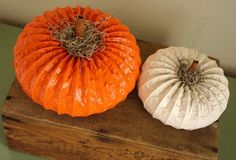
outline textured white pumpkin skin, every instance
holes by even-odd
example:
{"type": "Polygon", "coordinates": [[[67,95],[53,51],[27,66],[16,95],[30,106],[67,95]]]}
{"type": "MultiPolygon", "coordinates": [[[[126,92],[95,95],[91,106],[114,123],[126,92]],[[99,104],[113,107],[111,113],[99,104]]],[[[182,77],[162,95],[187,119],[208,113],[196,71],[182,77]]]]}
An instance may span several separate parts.
{"type": "Polygon", "coordinates": [[[191,49],[180,47],[170,47],[168,48],[159,50],[155,53],[147,58],[142,67],[142,71],[138,83],[138,93],[143,103],[145,108],[154,118],[158,119],[167,125],[180,129],[192,130],[208,126],[217,120],[227,107],[228,99],[229,98],[228,81],[224,75],[223,70],[217,66],[216,62],[208,58],[206,54],[199,54],[195,49],[191,49]],[[180,62],[186,61],[184,62],[190,66],[194,59],[199,62],[196,69],[200,73],[203,80],[196,84],[189,86],[181,82],[178,73],[180,62]]]}

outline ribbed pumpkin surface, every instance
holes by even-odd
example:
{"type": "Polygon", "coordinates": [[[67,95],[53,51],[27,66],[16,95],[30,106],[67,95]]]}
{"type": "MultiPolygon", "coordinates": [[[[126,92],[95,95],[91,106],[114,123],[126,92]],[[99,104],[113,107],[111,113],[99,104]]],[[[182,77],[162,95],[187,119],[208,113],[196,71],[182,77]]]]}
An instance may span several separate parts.
{"type": "Polygon", "coordinates": [[[113,108],[116,104],[125,99],[130,91],[134,88],[136,80],[139,74],[139,69],[141,62],[137,45],[135,39],[127,27],[122,24],[119,20],[109,15],[98,10],[87,8],[76,7],[76,8],[66,7],[68,8],[58,8],[52,11],[45,12],[42,16],[38,16],[25,26],[24,30],[20,34],[17,40],[14,50],[14,65],[17,78],[22,87],[23,91],[37,103],[43,106],[45,109],[52,110],[60,114],[68,114],[74,116],[87,116],[92,114],[104,112],[108,109],[113,108]],[[104,49],[93,54],[90,60],[78,57],[68,54],[66,49],[61,46],[60,42],[55,40],[50,33],[49,26],[58,24],[62,21],[73,22],[75,17],[81,15],[91,22],[99,22],[97,29],[105,33],[104,45],[104,49]],[[106,19],[105,23],[101,23],[102,19],[106,19]]]}

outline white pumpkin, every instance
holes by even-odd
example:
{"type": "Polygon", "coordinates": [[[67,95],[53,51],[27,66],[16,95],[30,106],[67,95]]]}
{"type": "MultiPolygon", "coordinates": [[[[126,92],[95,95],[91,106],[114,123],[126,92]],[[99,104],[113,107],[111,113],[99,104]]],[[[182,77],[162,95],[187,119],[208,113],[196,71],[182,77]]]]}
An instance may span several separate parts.
{"type": "Polygon", "coordinates": [[[180,129],[192,130],[208,126],[217,120],[226,108],[229,96],[228,81],[224,75],[223,70],[219,68],[214,60],[209,59],[207,55],[198,53],[197,50],[180,47],[170,47],[165,49],[161,49],[152,55],[148,57],[142,67],[142,71],[138,83],[138,93],[143,103],[145,108],[153,117],[160,120],[165,124],[180,129]]]}

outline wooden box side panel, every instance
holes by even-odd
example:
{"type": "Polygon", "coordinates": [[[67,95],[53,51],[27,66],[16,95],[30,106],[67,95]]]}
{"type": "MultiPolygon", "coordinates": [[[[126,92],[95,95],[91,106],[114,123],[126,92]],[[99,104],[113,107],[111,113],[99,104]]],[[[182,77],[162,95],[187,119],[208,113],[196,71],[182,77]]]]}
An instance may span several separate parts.
{"type": "Polygon", "coordinates": [[[181,160],[185,159],[189,160],[206,159],[202,157],[196,157],[192,155],[188,155],[184,153],[179,153],[169,150],[162,149],[157,147],[147,145],[134,142],[127,139],[122,139],[119,137],[113,137],[106,135],[94,132],[90,132],[71,128],[64,128],[47,123],[37,122],[33,120],[25,119],[21,117],[11,117],[4,114],[2,117],[7,140],[10,148],[15,150],[25,152],[44,157],[47,157],[55,159],[63,160],[68,158],[72,160],[76,159],[93,160],[97,159],[108,160],[112,159],[131,160],[168,160],[170,159],[181,160]]]}
{"type": "Polygon", "coordinates": [[[117,107],[102,114],[90,116],[85,118],[74,118],[64,115],[59,116],[53,112],[44,110],[43,108],[35,103],[23,93],[17,81],[15,81],[12,86],[3,107],[2,114],[12,117],[28,118],[28,121],[32,121],[48,123],[65,128],[72,128],[92,132],[97,132],[114,137],[118,137],[139,143],[145,144],[167,150],[193,155],[200,157],[204,157],[207,159],[213,159],[217,157],[218,149],[218,128],[216,124],[205,128],[192,131],[178,130],[168,126],[164,125],[159,121],[152,118],[144,109],[141,102],[138,98],[137,91],[135,90],[131,93],[125,101],[120,103],[117,107]]]}

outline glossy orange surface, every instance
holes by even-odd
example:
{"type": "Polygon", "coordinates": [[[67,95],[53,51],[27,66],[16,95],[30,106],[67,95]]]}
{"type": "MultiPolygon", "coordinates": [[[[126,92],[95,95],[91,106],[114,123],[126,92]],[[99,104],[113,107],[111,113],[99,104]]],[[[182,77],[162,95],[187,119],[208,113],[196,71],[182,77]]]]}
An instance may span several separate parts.
{"type": "Polygon", "coordinates": [[[65,8],[56,8],[55,10],[45,12],[42,16],[38,16],[25,26],[24,30],[20,34],[17,40],[14,50],[14,65],[17,78],[22,87],[23,91],[37,103],[41,105],[46,109],[55,111],[59,114],[68,114],[72,116],[87,116],[93,114],[100,113],[114,107],[118,103],[126,98],[128,94],[134,87],[139,74],[139,69],[141,62],[139,51],[135,38],[129,31],[130,30],[117,19],[109,15],[98,10],[94,10],[88,7],[86,8],[77,7],[75,8],[67,7],[65,8]],[[90,61],[84,58],[74,57],[67,52],[58,41],[54,40],[49,31],[49,26],[58,24],[62,21],[73,22],[75,18],[74,17],[80,15],[93,22],[98,22],[97,28],[101,31],[105,32],[106,36],[104,41],[105,49],[93,54],[90,61]]]}

